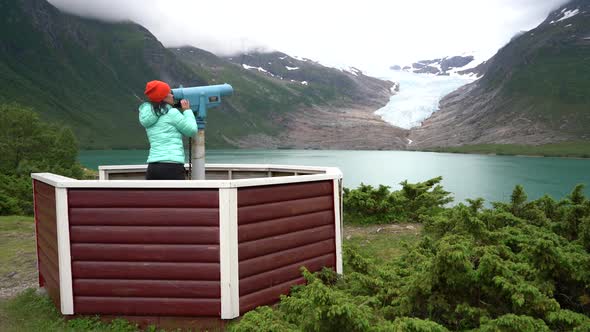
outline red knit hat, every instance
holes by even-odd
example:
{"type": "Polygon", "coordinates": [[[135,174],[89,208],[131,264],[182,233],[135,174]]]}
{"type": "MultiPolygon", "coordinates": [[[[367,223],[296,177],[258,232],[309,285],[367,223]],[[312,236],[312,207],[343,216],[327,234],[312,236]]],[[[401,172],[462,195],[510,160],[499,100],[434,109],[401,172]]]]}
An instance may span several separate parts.
{"type": "Polygon", "coordinates": [[[169,94],[171,90],[170,86],[166,83],[158,80],[154,80],[147,83],[144,94],[147,96],[150,101],[155,102],[160,102],[169,94]]]}

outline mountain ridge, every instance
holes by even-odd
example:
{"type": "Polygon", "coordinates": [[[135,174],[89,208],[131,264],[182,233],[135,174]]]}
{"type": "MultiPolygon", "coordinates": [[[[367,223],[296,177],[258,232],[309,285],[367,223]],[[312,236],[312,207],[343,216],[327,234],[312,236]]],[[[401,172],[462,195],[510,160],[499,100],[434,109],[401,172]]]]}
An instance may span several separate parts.
{"type": "Polygon", "coordinates": [[[590,34],[590,3],[586,0],[573,0],[551,12],[543,22],[533,29],[516,36],[487,61],[484,76],[446,96],[440,101],[440,109],[424,122],[422,127],[412,130],[409,137],[415,143],[410,148],[424,148],[493,143],[512,144],[530,144],[534,145],[572,141],[589,141],[590,109],[590,40],[583,39],[590,34]],[[577,14],[566,17],[565,12],[576,10],[577,14]]]}
{"type": "Polygon", "coordinates": [[[420,60],[408,65],[403,66],[397,65],[390,66],[389,70],[402,71],[419,74],[431,74],[439,76],[445,76],[454,75],[467,76],[477,78],[482,76],[483,72],[480,66],[486,62],[478,58],[473,54],[465,54],[467,55],[446,56],[446,57],[427,60],[420,60]]]}
{"type": "MultiPolygon", "coordinates": [[[[327,80],[308,79],[310,85],[285,83],[255,75],[227,60],[200,49],[200,60],[183,58],[173,49],[167,49],[146,28],[131,22],[113,23],[75,16],[61,12],[45,0],[8,0],[0,3],[0,9],[7,17],[0,25],[0,82],[5,88],[0,93],[0,102],[15,102],[32,107],[40,113],[43,119],[64,123],[72,127],[83,148],[101,149],[108,148],[144,148],[148,146],[144,131],[137,122],[136,107],[143,98],[145,82],[155,79],[165,80],[172,86],[182,85],[187,86],[226,83],[235,84],[235,95],[225,99],[223,105],[208,114],[207,142],[210,147],[267,147],[290,145],[289,138],[292,127],[289,123],[317,108],[328,111],[331,121],[336,119],[341,107],[367,111],[387,102],[392,82],[342,75],[338,70],[325,68],[327,80]],[[373,84],[371,89],[365,88],[361,78],[373,84]],[[252,138],[258,136],[264,139],[257,140],[252,138]]],[[[349,148],[370,145],[368,137],[360,136],[346,138],[351,141],[349,148]]],[[[315,147],[305,141],[295,141],[294,147],[315,147]]],[[[347,137],[346,133],[341,133],[340,139],[347,137]]]]}

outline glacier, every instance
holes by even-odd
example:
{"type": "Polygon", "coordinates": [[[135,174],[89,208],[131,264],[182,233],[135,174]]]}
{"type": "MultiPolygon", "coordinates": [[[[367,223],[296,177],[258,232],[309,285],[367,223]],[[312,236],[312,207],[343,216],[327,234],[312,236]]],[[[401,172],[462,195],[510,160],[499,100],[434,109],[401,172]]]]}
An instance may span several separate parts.
{"type": "Polygon", "coordinates": [[[399,92],[391,96],[389,102],[383,107],[374,112],[385,121],[395,126],[408,129],[420,126],[422,122],[439,109],[439,101],[446,95],[464,85],[477,80],[472,77],[458,75],[444,76],[439,76],[427,74],[418,74],[409,72],[392,70],[379,76],[380,78],[399,83],[399,92]]]}

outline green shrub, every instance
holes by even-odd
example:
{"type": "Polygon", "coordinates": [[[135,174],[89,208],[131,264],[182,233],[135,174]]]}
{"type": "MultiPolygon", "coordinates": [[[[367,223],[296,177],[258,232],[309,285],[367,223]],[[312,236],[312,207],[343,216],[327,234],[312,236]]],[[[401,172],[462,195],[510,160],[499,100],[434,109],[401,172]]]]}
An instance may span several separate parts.
{"type": "Polygon", "coordinates": [[[436,215],[443,211],[446,204],[452,202],[449,192],[444,191],[440,183],[443,177],[438,177],[419,183],[413,184],[403,181],[401,190],[392,192],[388,186],[381,185],[377,188],[362,184],[356,189],[344,188],[343,203],[345,221],[348,222],[365,224],[374,223],[417,222],[422,222],[425,217],[436,215]]]}
{"type": "Polygon", "coordinates": [[[82,178],[84,174],[83,169],[76,160],[77,156],[77,143],[73,133],[70,129],[53,124],[48,124],[41,121],[36,113],[31,110],[15,104],[0,105],[0,166],[0,215],[19,214],[33,215],[32,198],[32,180],[29,175],[34,172],[50,172],[74,178],[82,178]]]}
{"type": "MultiPolygon", "coordinates": [[[[468,200],[468,205],[462,204],[452,207],[443,207],[444,194],[435,199],[425,199],[425,206],[432,205],[436,212],[428,211],[418,214],[425,225],[421,241],[399,257],[383,261],[361,255],[356,247],[345,245],[343,249],[345,274],[336,278],[324,272],[313,275],[306,272],[307,286],[296,286],[290,296],[283,297],[275,310],[266,307],[264,315],[246,316],[237,326],[275,326],[296,331],[432,331],[459,330],[490,331],[587,331],[590,324],[590,257],[587,232],[590,215],[587,200],[581,193],[580,187],[576,187],[568,197],[560,201],[545,197],[529,202],[523,187],[516,186],[509,203],[493,202],[492,208],[484,209],[482,199],[468,200]]],[[[361,191],[370,197],[390,197],[395,194],[382,190],[377,194],[363,186],[361,191]]]]}
{"type": "Polygon", "coordinates": [[[506,331],[507,332],[534,332],[551,331],[542,320],[533,318],[528,316],[519,316],[511,314],[507,314],[496,319],[483,322],[481,326],[477,331],[486,332],[506,331]]]}

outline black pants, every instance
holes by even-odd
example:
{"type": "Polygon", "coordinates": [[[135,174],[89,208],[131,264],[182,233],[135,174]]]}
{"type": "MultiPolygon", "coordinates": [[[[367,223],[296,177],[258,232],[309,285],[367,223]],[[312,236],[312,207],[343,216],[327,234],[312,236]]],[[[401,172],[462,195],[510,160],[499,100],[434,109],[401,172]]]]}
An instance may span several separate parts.
{"type": "Polygon", "coordinates": [[[185,180],[185,170],[184,165],[179,163],[174,163],[157,162],[153,163],[149,163],[148,166],[146,176],[146,180],[185,180]]]}

